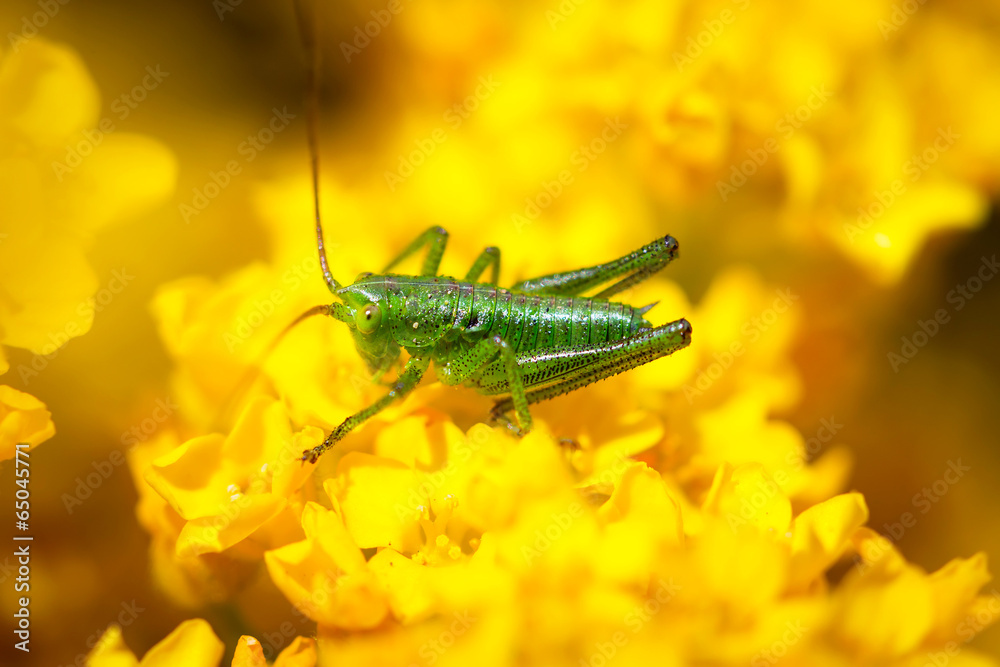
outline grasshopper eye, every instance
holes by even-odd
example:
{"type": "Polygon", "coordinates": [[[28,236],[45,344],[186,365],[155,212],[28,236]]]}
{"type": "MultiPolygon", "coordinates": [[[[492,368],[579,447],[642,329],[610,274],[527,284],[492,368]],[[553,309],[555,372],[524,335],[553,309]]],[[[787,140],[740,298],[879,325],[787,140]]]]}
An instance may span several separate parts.
{"type": "Polygon", "coordinates": [[[381,318],[381,312],[379,308],[376,304],[372,303],[367,305],[362,309],[358,311],[355,319],[358,329],[365,334],[371,334],[378,328],[381,318]]]}

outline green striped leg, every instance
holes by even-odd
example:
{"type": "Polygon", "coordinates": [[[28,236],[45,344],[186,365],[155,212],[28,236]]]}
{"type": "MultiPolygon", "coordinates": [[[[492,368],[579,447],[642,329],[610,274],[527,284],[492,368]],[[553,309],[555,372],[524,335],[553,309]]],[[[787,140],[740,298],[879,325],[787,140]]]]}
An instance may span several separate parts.
{"type": "MultiPolygon", "coordinates": [[[[683,348],[690,344],[691,327],[687,320],[682,319],[649,330],[641,330],[629,338],[613,342],[559,350],[545,353],[532,353],[521,355],[518,359],[521,375],[527,388],[526,403],[531,404],[546,400],[642,365],[683,348]]],[[[491,410],[491,417],[502,421],[504,414],[515,408],[518,401],[511,400],[513,395],[499,400],[491,410]]]]}
{"type": "Polygon", "coordinates": [[[492,265],[491,280],[489,284],[498,284],[500,264],[500,250],[496,247],[491,246],[484,249],[468,272],[465,278],[465,282],[477,282],[479,278],[486,269],[492,265]]]}
{"type": "Polygon", "coordinates": [[[305,450],[302,455],[301,460],[313,463],[328,449],[362,423],[387,407],[395,400],[403,398],[417,386],[430,363],[430,359],[411,357],[407,362],[403,370],[389,392],[373,404],[349,417],[328,435],[322,444],[310,450],[305,450]]]}
{"type": "Polygon", "coordinates": [[[419,236],[393,260],[383,269],[382,273],[387,273],[394,267],[417,252],[426,245],[428,250],[422,266],[421,276],[436,276],[448,239],[448,232],[441,227],[435,226],[428,229],[419,236]]]}
{"type": "Polygon", "coordinates": [[[599,286],[624,275],[622,279],[594,296],[596,298],[606,299],[644,280],[660,270],[678,255],[678,242],[669,235],[658,239],[629,254],[610,262],[587,268],[547,275],[520,282],[512,287],[512,291],[573,296],[599,286]]]}

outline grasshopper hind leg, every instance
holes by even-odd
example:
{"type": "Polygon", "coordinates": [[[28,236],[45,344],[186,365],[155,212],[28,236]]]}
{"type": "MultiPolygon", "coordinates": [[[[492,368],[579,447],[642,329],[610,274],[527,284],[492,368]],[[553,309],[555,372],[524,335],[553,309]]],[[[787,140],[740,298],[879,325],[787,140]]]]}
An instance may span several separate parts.
{"type": "MultiPolygon", "coordinates": [[[[688,321],[684,318],[655,328],[641,330],[631,337],[617,341],[592,345],[586,345],[543,353],[527,353],[518,356],[518,366],[527,390],[524,398],[529,405],[567,393],[645,364],[684,348],[690,344],[692,329],[688,321]]],[[[502,423],[506,416],[516,405],[511,395],[499,400],[491,411],[491,416],[502,423]]]]}
{"type": "Polygon", "coordinates": [[[541,294],[552,294],[570,296],[578,295],[616,279],[620,280],[593,296],[606,299],[627,289],[641,282],[662,269],[677,256],[679,244],[672,236],[668,235],[657,239],[635,251],[613,261],[587,268],[542,276],[526,280],[514,285],[512,290],[541,294]]]}

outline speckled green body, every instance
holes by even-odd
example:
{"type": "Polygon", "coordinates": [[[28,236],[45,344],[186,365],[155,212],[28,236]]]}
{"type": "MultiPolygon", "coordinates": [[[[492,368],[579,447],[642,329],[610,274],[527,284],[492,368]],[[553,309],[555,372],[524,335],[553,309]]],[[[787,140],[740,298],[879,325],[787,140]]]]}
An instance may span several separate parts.
{"type": "MultiPolygon", "coordinates": [[[[446,382],[452,371],[471,371],[462,384],[488,395],[506,394],[509,389],[501,363],[496,361],[478,369],[460,368],[466,351],[483,340],[495,335],[507,342],[518,356],[519,365],[530,363],[537,355],[548,355],[554,351],[620,341],[652,326],[637,308],[605,299],[519,292],[484,283],[471,283],[444,276],[421,277],[391,274],[367,276],[339,291],[349,301],[379,303],[386,320],[382,325],[386,330],[383,340],[376,341],[356,330],[355,337],[360,353],[372,360],[389,355],[395,359],[402,347],[412,356],[429,356],[438,369],[439,378],[446,382]]],[[[526,386],[534,386],[544,381],[542,372],[525,376],[526,386]]]]}
{"type": "Polygon", "coordinates": [[[609,299],[661,269],[677,255],[677,241],[667,235],[607,264],[525,280],[508,289],[497,286],[500,252],[495,248],[486,248],[463,280],[436,275],[447,239],[447,231],[433,226],[408,246],[380,275],[361,274],[352,285],[342,286],[328,273],[321,232],[317,225],[321,263],[328,286],[339,301],[326,308],[326,314],[349,324],[358,350],[375,377],[380,377],[396,363],[405,348],[410,358],[385,397],[338,425],[321,445],[304,453],[302,459],[313,461],[355,427],[416,387],[433,361],[438,379],[445,384],[466,386],[499,399],[491,415],[519,435],[530,431],[532,423],[527,405],[563,394],[674,352],[690,344],[691,328],[684,318],[655,328],[643,316],[652,305],[638,308],[609,299]],[[427,250],[421,277],[387,273],[393,266],[426,246],[427,250]],[[616,280],[612,285],[589,298],[582,293],[616,280]],[[492,265],[492,282],[479,282],[480,275],[492,265]],[[517,425],[505,415],[513,410],[517,425]]]}

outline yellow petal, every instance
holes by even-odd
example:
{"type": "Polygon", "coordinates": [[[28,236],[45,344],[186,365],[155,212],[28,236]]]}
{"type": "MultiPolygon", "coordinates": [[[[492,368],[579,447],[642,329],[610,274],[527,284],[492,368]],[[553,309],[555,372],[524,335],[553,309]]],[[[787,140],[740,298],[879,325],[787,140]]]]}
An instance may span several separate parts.
{"type": "Polygon", "coordinates": [[[183,517],[188,520],[217,514],[222,506],[228,503],[228,495],[225,486],[212,483],[218,475],[222,464],[222,449],[225,438],[219,434],[212,434],[191,439],[153,462],[145,474],[146,481],[183,517]]]}
{"type": "Polygon", "coordinates": [[[723,518],[735,533],[751,530],[763,532],[777,538],[783,538],[788,532],[791,521],[791,504],[787,497],[760,464],[750,463],[733,468],[727,465],[720,467],[703,507],[705,511],[723,518]]]}
{"type": "Polygon", "coordinates": [[[669,493],[659,473],[651,469],[645,463],[634,463],[628,466],[611,496],[599,509],[598,516],[608,522],[629,522],[634,524],[636,528],[655,531],[655,537],[664,539],[674,545],[680,544],[683,538],[683,521],[677,504],[669,493]]]}
{"type": "Polygon", "coordinates": [[[338,476],[324,483],[327,493],[338,501],[342,509],[345,523],[354,540],[361,548],[380,547],[392,547],[402,551],[414,550],[419,542],[419,526],[412,508],[419,502],[420,481],[413,470],[393,460],[356,452],[343,456],[338,466],[338,476]]]}
{"type": "Polygon", "coordinates": [[[865,653],[886,659],[899,657],[919,647],[932,627],[934,614],[932,589],[925,575],[912,566],[907,566],[902,572],[888,580],[878,577],[875,572],[860,574],[854,569],[837,592],[841,605],[839,616],[839,633],[842,640],[851,645],[860,646],[865,653]]]}
{"type": "Polygon", "coordinates": [[[388,594],[389,604],[393,614],[397,619],[406,624],[425,618],[431,611],[435,598],[425,575],[429,569],[414,562],[389,547],[379,551],[369,562],[370,569],[379,579],[388,594]]]}
{"type": "Polygon", "coordinates": [[[293,434],[290,444],[281,449],[268,464],[272,476],[271,485],[273,494],[284,497],[288,497],[302,486],[313,473],[315,466],[303,465],[301,458],[302,452],[312,449],[322,443],[325,438],[325,433],[317,427],[306,427],[302,430],[293,434]]]}
{"type": "MultiPolygon", "coordinates": [[[[55,235],[46,235],[36,238],[13,236],[0,244],[0,271],[2,332],[4,344],[28,349],[45,361],[66,342],[91,330],[95,310],[87,304],[98,288],[97,277],[86,261],[81,247],[55,235]]],[[[22,364],[20,375],[26,381],[38,375],[40,370],[33,359],[33,364],[22,364]]],[[[25,221],[25,226],[38,223],[25,221]]]]}
{"type": "Polygon", "coordinates": [[[231,665],[234,667],[267,667],[267,663],[263,651],[261,644],[253,636],[242,635],[238,642],[231,665]]]}
{"type": "Polygon", "coordinates": [[[121,627],[116,624],[111,624],[87,655],[86,660],[87,667],[134,667],[139,664],[138,660],[125,644],[122,636],[121,627]]]}
{"type": "Polygon", "coordinates": [[[334,512],[310,502],[303,510],[303,526],[307,539],[265,553],[265,562],[274,583],[297,609],[319,623],[342,628],[371,628],[381,623],[389,610],[380,584],[368,569],[365,559],[344,527],[342,519],[334,512]]]}
{"type": "Polygon", "coordinates": [[[186,523],[177,539],[176,552],[179,559],[206,553],[219,553],[231,547],[247,537],[268,521],[280,514],[287,504],[287,499],[271,494],[249,494],[241,495],[220,511],[218,515],[193,519],[186,523]]]}
{"type": "Polygon", "coordinates": [[[79,56],[71,49],[50,43],[43,39],[32,39],[0,60],[0,121],[10,124],[37,146],[49,148],[61,147],[79,131],[93,126],[97,120],[100,104],[97,89],[79,56]]]}
{"type": "Polygon", "coordinates": [[[395,460],[410,468],[420,467],[425,468],[432,465],[434,452],[427,436],[427,419],[423,416],[414,416],[401,419],[394,423],[389,425],[378,434],[375,444],[375,453],[382,457],[395,460]]]}
{"type": "Polygon", "coordinates": [[[224,645],[213,632],[209,624],[202,619],[191,619],[183,622],[169,635],[150,649],[145,655],[140,663],[140,667],[175,667],[180,664],[189,667],[217,667],[224,654],[224,645]]]}
{"type": "Polygon", "coordinates": [[[834,497],[804,511],[795,519],[792,529],[792,554],[790,587],[794,590],[806,587],[843,555],[856,531],[868,519],[868,510],[862,494],[850,493],[834,497]]]}
{"type": "Polygon", "coordinates": [[[110,223],[131,218],[166,201],[175,189],[178,167],[175,155],[162,143],[147,136],[125,133],[106,134],[89,156],[65,180],[65,193],[71,206],[89,206],[86,226],[81,231],[93,233],[110,223]]]}
{"type": "Polygon", "coordinates": [[[42,402],[32,396],[5,385],[0,385],[0,461],[10,459],[15,456],[16,445],[20,443],[29,443],[28,451],[55,434],[55,429],[50,413],[42,402]]]}
{"type": "MultiPolygon", "coordinates": [[[[986,553],[979,553],[968,559],[956,558],[929,576],[934,599],[935,627],[932,636],[936,641],[943,642],[954,639],[965,640],[958,629],[966,616],[977,602],[983,604],[989,612],[987,616],[992,624],[1000,615],[1000,596],[994,591],[984,597],[976,598],[980,590],[992,578],[988,570],[986,553]]],[[[978,624],[985,627],[985,623],[978,624]]]]}
{"type": "Polygon", "coordinates": [[[317,660],[316,643],[314,639],[301,637],[296,637],[279,655],[273,664],[273,667],[315,667],[317,660]]]}

